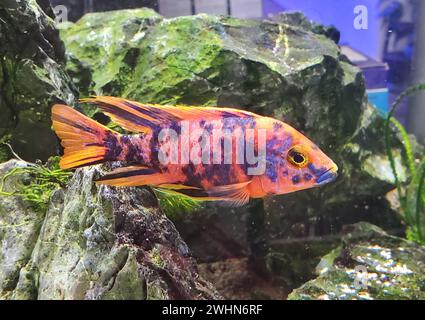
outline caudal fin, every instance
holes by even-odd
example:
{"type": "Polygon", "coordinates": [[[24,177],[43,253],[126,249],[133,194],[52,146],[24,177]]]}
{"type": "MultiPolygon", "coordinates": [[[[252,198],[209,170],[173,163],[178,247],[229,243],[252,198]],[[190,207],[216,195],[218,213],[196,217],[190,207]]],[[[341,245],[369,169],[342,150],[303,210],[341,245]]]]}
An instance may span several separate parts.
{"type": "Polygon", "coordinates": [[[65,169],[76,168],[101,163],[107,161],[115,160],[113,156],[117,150],[110,150],[117,147],[118,138],[119,134],[114,131],[91,119],[68,106],[57,104],[52,107],[52,120],[54,130],[61,140],[61,144],[64,148],[64,155],[60,162],[60,168],[65,169]]]}

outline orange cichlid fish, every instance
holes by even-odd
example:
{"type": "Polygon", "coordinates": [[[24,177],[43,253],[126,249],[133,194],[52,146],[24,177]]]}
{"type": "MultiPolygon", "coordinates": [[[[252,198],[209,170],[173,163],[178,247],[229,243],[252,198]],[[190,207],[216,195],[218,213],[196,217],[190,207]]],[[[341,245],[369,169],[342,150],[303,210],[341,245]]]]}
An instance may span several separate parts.
{"type": "Polygon", "coordinates": [[[312,142],[302,134],[284,122],[245,111],[230,108],[150,105],[113,97],[97,97],[80,100],[83,102],[94,104],[115,123],[134,134],[120,134],[89,118],[68,106],[57,104],[52,107],[52,117],[53,127],[64,148],[64,155],[59,163],[62,169],[77,168],[110,161],[119,161],[123,166],[98,179],[96,183],[117,186],[141,186],[148,185],[175,194],[184,195],[196,200],[205,201],[225,201],[229,204],[239,206],[247,203],[250,198],[262,198],[266,196],[284,194],[323,185],[334,180],[337,175],[338,166],[312,142]]]}

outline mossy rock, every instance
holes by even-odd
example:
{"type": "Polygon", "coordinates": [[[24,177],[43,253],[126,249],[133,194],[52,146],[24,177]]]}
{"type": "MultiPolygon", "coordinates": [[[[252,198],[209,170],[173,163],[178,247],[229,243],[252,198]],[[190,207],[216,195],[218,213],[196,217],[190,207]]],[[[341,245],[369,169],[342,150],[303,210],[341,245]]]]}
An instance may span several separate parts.
{"type": "Polygon", "coordinates": [[[334,300],[386,300],[390,299],[411,300],[425,300],[425,247],[388,234],[381,229],[373,225],[365,223],[358,224],[346,227],[346,234],[342,240],[342,244],[323,258],[317,267],[317,278],[308,282],[290,294],[288,299],[295,300],[325,299],[334,300]]]}
{"type": "Polygon", "coordinates": [[[0,244],[2,248],[0,255],[0,299],[191,299],[217,299],[222,298],[212,286],[198,275],[196,265],[186,245],[173,225],[158,207],[158,203],[151,191],[141,188],[119,189],[95,185],[93,180],[103,173],[99,167],[78,170],[65,188],[58,187],[51,195],[47,211],[35,210],[33,204],[13,191],[21,189],[22,184],[32,185],[32,176],[9,173],[15,169],[28,167],[26,162],[12,160],[0,165],[1,194],[0,199],[0,244]]]}
{"type": "MultiPolygon", "coordinates": [[[[2,58],[0,62],[0,112],[2,116],[0,126],[0,141],[9,142],[12,146],[15,152],[28,161],[39,159],[45,161],[51,156],[59,153],[59,144],[56,137],[50,128],[50,108],[54,102],[74,103],[76,92],[73,83],[63,69],[65,62],[65,52],[52,18],[45,12],[52,13],[50,5],[44,1],[42,7],[34,0],[6,0],[0,2],[0,54],[2,58]]],[[[2,144],[0,150],[0,161],[9,159],[11,155],[2,144]]]]}
{"type": "MultiPolygon", "coordinates": [[[[133,71],[132,59],[136,57],[137,53],[132,51],[146,34],[147,29],[162,18],[152,10],[148,9],[133,9],[90,14],[86,15],[75,24],[59,25],[62,39],[67,40],[67,52],[68,58],[67,71],[74,76],[74,80],[82,93],[90,91],[99,94],[113,94],[107,87],[114,91],[121,85],[129,82],[133,71]],[[80,72],[83,67],[84,72],[80,72]]],[[[117,96],[121,95],[115,91],[117,96]]]]}

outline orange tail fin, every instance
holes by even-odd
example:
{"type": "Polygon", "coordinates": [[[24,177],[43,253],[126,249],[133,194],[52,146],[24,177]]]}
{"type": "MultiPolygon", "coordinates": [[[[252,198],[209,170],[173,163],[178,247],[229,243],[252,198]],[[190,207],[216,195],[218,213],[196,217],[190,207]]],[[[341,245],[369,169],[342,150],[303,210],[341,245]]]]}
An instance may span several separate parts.
{"type": "Polygon", "coordinates": [[[68,106],[56,104],[52,108],[52,120],[54,130],[61,140],[61,143],[64,148],[64,155],[59,163],[62,169],[76,168],[99,163],[116,160],[117,154],[120,149],[118,143],[120,134],[91,119],[68,106]]]}

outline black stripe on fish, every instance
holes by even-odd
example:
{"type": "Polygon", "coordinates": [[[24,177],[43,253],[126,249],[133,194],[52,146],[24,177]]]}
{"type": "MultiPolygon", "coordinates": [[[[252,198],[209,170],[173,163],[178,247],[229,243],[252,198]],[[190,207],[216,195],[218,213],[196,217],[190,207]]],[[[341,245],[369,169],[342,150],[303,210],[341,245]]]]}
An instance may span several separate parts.
{"type": "Polygon", "coordinates": [[[102,181],[115,179],[132,177],[135,176],[148,175],[152,174],[157,173],[157,171],[152,169],[146,168],[141,168],[143,169],[139,169],[131,171],[127,171],[119,173],[113,174],[108,174],[98,179],[97,181],[102,181]]]}

